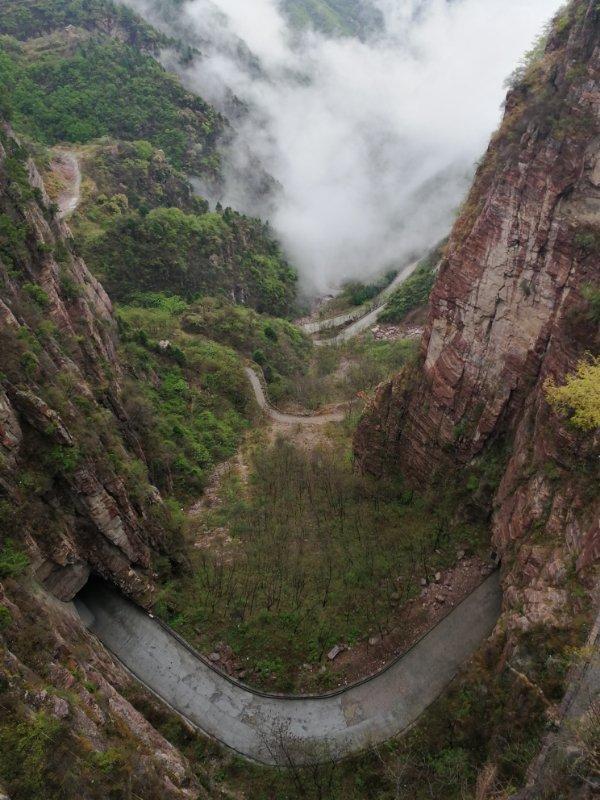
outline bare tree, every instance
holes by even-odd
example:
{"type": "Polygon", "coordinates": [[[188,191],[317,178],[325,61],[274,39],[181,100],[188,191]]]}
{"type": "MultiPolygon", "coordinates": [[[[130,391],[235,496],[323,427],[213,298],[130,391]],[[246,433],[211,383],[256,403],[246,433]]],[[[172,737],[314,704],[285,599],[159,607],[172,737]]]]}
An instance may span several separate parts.
{"type": "Polygon", "coordinates": [[[289,732],[289,725],[280,724],[262,736],[264,746],[272,761],[286,770],[299,796],[308,800],[331,800],[336,782],[339,776],[339,767],[332,747],[326,742],[321,742],[302,740],[289,732]]]}

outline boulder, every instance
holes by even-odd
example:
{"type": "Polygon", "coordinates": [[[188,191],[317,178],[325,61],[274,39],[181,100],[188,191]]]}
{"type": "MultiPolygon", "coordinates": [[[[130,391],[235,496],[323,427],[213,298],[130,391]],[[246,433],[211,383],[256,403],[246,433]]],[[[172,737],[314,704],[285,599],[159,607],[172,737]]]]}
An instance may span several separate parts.
{"type": "Polygon", "coordinates": [[[343,645],[335,645],[329,652],[327,655],[328,660],[333,661],[342,653],[344,649],[343,645]]]}

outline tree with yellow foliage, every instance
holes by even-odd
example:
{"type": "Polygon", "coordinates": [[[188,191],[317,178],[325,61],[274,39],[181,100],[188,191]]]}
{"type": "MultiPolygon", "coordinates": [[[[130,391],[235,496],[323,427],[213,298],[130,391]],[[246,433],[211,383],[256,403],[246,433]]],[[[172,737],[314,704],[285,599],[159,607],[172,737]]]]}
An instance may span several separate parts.
{"type": "Polygon", "coordinates": [[[558,387],[552,379],[546,382],[545,389],[548,402],[559,412],[572,412],[570,420],[578,429],[590,431],[600,427],[600,357],[590,357],[579,363],[575,372],[568,375],[564,384],[558,387]]]}

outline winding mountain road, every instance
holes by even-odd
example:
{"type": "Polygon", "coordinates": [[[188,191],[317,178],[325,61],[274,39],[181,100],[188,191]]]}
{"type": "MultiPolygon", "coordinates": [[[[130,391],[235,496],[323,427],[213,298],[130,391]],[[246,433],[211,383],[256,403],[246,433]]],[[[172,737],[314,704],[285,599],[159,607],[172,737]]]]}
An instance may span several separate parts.
{"type": "Polygon", "coordinates": [[[293,415],[280,412],[271,406],[266,396],[261,382],[255,371],[249,367],[245,367],[245,372],[253,389],[254,395],[258,404],[273,421],[286,425],[322,425],[334,422],[339,422],[343,420],[345,415],[342,411],[338,412],[310,415],[293,415]]]}
{"type": "MultiPolygon", "coordinates": [[[[296,765],[341,759],[406,731],[449,684],[457,672],[492,631],[500,614],[502,596],[498,571],[493,573],[405,654],[376,675],[341,690],[320,696],[293,696],[275,695],[253,690],[218,670],[165,624],[143,611],[106,583],[92,579],[73,602],[86,626],[142,684],[199,730],[251,760],[270,765],[296,765]]],[[[303,416],[283,414],[270,406],[257,373],[249,367],[244,368],[260,407],[275,421],[288,425],[316,425],[343,419],[343,413],[303,416]]]]}
{"type": "MultiPolygon", "coordinates": [[[[220,671],[167,626],[131,602],[105,582],[92,579],[73,602],[84,624],[143,685],[199,730],[247,758],[264,764],[289,766],[341,759],[405,732],[450,683],[458,671],[493,630],[501,610],[500,574],[496,571],[403,655],[374,676],[338,691],[319,696],[290,696],[270,694],[251,689],[220,671]]],[[[319,425],[344,419],[343,412],[306,416],[280,413],[269,404],[259,377],[252,368],[244,368],[259,406],[276,422],[287,425],[319,425]]]]}
{"type": "Polygon", "coordinates": [[[264,764],[297,765],[339,759],[382,742],[407,730],[448,685],[459,670],[492,631],[500,613],[501,597],[499,573],[495,572],[407,652],[383,671],[364,681],[325,696],[282,696],[255,691],[215,669],[169,628],[126,599],[104,582],[90,582],[75,601],[76,608],[89,629],[139,680],[196,728],[248,758],[264,764]]]}
{"type": "Polygon", "coordinates": [[[330,338],[314,340],[315,345],[319,346],[339,344],[352,338],[368,328],[377,321],[379,315],[385,306],[386,302],[396,289],[415,271],[422,259],[418,259],[400,270],[398,274],[390,284],[380,292],[378,296],[366,306],[353,309],[343,314],[314,322],[303,323],[300,327],[307,335],[337,328],[350,323],[343,331],[330,338]]]}
{"type": "Polygon", "coordinates": [[[368,313],[368,309],[372,308],[372,304],[369,304],[366,310],[364,305],[358,306],[346,312],[336,316],[323,319],[312,322],[306,322],[299,325],[303,332],[309,335],[332,329],[338,328],[363,316],[368,313]]]}

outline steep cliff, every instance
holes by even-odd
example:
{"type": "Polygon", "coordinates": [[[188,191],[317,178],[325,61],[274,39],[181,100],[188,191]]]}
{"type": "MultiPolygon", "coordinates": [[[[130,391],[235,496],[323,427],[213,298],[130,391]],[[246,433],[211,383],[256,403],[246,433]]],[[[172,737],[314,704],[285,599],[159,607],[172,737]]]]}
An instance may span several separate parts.
{"type": "Polygon", "coordinates": [[[152,525],[147,524],[149,501],[134,504],[126,487],[127,463],[140,456],[135,441],[128,441],[127,419],[120,400],[120,367],[115,348],[115,327],[110,300],[81,259],[72,252],[67,226],[55,215],[34,164],[6,126],[2,126],[0,148],[2,238],[0,242],[2,369],[2,463],[1,492],[7,509],[4,535],[30,533],[30,547],[36,551],[40,577],[54,587],[60,598],[69,599],[85,581],[91,567],[124,585],[143,590],[147,580],[131,568],[148,569],[152,525]]]}
{"type": "Polygon", "coordinates": [[[548,541],[559,540],[577,556],[579,567],[589,566],[600,554],[597,499],[585,494],[592,484],[597,460],[598,433],[578,431],[549,407],[543,386],[550,377],[560,382],[586,352],[599,349],[598,323],[590,312],[584,288],[597,285],[600,232],[600,87],[599,13],[595,3],[575,2],[559,17],[550,34],[543,55],[522,70],[508,96],[505,119],[477,173],[473,188],[454,227],[434,290],[419,365],[380,388],[359,427],[354,446],[363,469],[376,474],[400,469],[409,481],[424,482],[458,468],[466,471],[501,442],[508,461],[494,501],[494,542],[505,551],[513,541],[543,527],[548,541]]]}
{"type": "MultiPolygon", "coordinates": [[[[581,363],[597,355],[600,347],[597,305],[600,269],[600,13],[596,2],[574,0],[555,20],[546,41],[515,76],[507,98],[505,118],[477,172],[473,188],[452,231],[434,288],[419,360],[379,389],[357,428],[354,450],[361,468],[377,476],[400,473],[409,484],[432,487],[454,498],[453,512],[458,518],[475,510],[489,514],[492,544],[502,560],[503,613],[487,651],[488,663],[481,673],[473,665],[462,686],[469,693],[481,678],[495,687],[488,694],[502,704],[479,726],[476,713],[460,711],[464,731],[474,731],[487,744],[477,779],[477,798],[509,797],[522,781],[527,757],[510,777],[503,752],[508,740],[525,742],[531,756],[544,729],[558,720],[566,670],[553,673],[552,664],[568,664],[584,641],[594,602],[591,595],[600,556],[599,430],[575,426],[570,415],[548,403],[548,381],[563,384],[581,363]]],[[[570,755],[553,756],[561,768],[543,785],[535,774],[525,797],[589,797],[593,781],[580,736],[570,755]]],[[[451,739],[442,736],[435,743],[438,749],[451,739]]],[[[461,738],[453,730],[452,745],[461,738]]]]}
{"type": "Polygon", "coordinates": [[[35,165],[4,121],[0,131],[0,542],[0,777],[18,797],[110,797],[127,785],[133,796],[161,799],[205,796],[185,760],[124,697],[134,698],[156,722],[173,723],[90,638],[69,606],[56,600],[69,600],[85,584],[91,571],[102,575],[144,603],[152,597],[153,562],[167,551],[176,553],[169,513],[147,476],[143,453],[121,399],[123,371],[118,355],[116,325],[108,295],[73,250],[69,230],[50,203],[35,165]]]}

